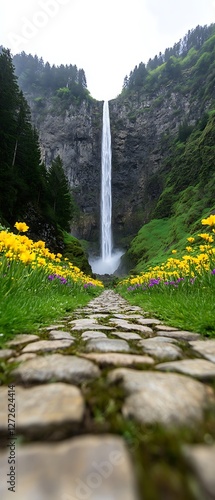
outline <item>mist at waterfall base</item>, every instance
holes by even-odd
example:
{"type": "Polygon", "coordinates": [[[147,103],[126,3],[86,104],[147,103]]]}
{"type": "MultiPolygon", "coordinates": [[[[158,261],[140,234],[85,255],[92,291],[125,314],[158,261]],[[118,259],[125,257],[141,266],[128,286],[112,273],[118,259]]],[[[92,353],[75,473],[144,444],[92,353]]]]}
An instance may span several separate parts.
{"type": "Polygon", "coordinates": [[[120,264],[120,261],[121,257],[124,253],[124,251],[120,250],[116,250],[114,251],[113,251],[110,257],[105,259],[101,257],[95,258],[91,258],[90,257],[89,262],[92,268],[92,271],[96,274],[102,275],[107,274],[114,274],[114,273],[118,268],[120,264]]]}
{"type": "Polygon", "coordinates": [[[108,101],[105,101],[103,107],[103,118],[102,139],[101,164],[102,168],[101,173],[101,257],[95,259],[91,259],[90,262],[93,272],[100,275],[107,274],[113,274],[118,268],[120,263],[120,259],[123,254],[121,250],[112,251],[113,247],[112,238],[112,188],[111,184],[112,164],[111,137],[109,110],[109,106],[108,101]]]}

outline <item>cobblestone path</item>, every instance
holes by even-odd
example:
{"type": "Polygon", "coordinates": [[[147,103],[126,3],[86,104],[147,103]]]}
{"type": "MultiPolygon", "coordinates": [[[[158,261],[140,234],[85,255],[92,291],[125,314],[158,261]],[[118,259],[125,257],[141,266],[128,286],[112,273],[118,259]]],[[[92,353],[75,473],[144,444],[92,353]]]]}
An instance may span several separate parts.
{"type": "Polygon", "coordinates": [[[0,435],[1,439],[0,468],[1,472],[0,499],[32,500],[208,500],[215,498],[215,420],[214,416],[215,340],[204,339],[198,334],[166,326],[138,307],[132,306],[113,291],[107,290],[85,307],[77,310],[69,317],[65,317],[60,324],[54,324],[40,331],[38,335],[17,335],[0,354],[0,359],[10,370],[10,379],[0,386],[0,435]]]}

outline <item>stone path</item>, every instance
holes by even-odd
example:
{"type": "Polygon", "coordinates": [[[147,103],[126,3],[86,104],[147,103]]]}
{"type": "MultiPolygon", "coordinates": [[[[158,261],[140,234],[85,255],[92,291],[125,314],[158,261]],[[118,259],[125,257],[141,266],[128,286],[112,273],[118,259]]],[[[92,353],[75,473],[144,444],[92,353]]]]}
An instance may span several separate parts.
{"type": "Polygon", "coordinates": [[[214,416],[215,340],[205,340],[197,333],[181,331],[162,324],[155,318],[148,318],[141,308],[133,306],[112,291],[106,290],[84,308],[77,310],[73,315],[40,331],[38,335],[19,335],[7,345],[7,349],[0,351],[0,359],[5,363],[10,374],[10,380],[0,387],[0,435],[1,439],[0,466],[1,473],[0,498],[6,500],[12,498],[13,486],[16,500],[122,500],[215,499],[215,420],[214,416]]]}

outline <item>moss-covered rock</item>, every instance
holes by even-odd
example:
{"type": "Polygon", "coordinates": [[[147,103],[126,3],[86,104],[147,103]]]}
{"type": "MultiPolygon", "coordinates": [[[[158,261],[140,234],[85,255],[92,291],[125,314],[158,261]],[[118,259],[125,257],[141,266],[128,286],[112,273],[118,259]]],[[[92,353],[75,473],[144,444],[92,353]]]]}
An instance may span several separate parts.
{"type": "Polygon", "coordinates": [[[64,244],[63,257],[66,258],[86,274],[91,276],[92,274],[92,269],[88,261],[87,255],[86,254],[79,240],[76,238],[66,233],[64,233],[64,244]]]}

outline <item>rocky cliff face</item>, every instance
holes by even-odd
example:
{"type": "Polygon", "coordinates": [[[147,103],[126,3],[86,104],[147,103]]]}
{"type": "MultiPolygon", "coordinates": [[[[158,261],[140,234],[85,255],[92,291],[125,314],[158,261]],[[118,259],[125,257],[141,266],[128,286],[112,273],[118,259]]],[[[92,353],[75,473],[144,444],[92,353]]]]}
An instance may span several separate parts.
{"type": "Polygon", "coordinates": [[[39,132],[43,160],[48,168],[55,157],[60,154],[78,208],[79,213],[76,218],[72,232],[79,237],[93,242],[98,240],[100,221],[100,191],[101,177],[100,173],[101,155],[102,111],[102,103],[95,101],[84,101],[80,104],[68,104],[62,99],[51,97],[39,102],[35,96],[26,96],[31,108],[33,121],[39,132]]]}
{"type": "MultiPolygon", "coordinates": [[[[148,219],[162,188],[159,177],[161,163],[168,151],[170,137],[177,134],[179,126],[186,118],[191,125],[199,118],[199,102],[191,102],[190,94],[182,95],[170,86],[165,86],[152,95],[133,93],[125,94],[110,102],[110,115],[112,138],[112,184],[113,206],[113,236],[116,246],[125,244],[127,237],[135,234],[138,230],[148,219]]],[[[41,103],[33,96],[26,96],[31,107],[33,120],[39,131],[42,150],[46,165],[49,166],[52,159],[58,155],[61,156],[80,214],[77,218],[72,229],[74,234],[91,242],[92,244],[99,241],[100,225],[100,190],[102,118],[102,102],[90,101],[83,101],[80,105],[74,104],[69,105],[61,99],[51,97],[41,103]]]]}
{"type": "Polygon", "coordinates": [[[159,174],[162,162],[168,153],[170,140],[173,136],[177,135],[180,123],[187,119],[190,124],[194,123],[199,116],[199,111],[197,103],[190,104],[190,95],[183,96],[167,87],[160,89],[159,93],[150,96],[129,93],[128,97],[122,96],[110,102],[110,113],[112,133],[113,203],[113,229],[116,241],[123,241],[124,237],[135,234],[144,223],[148,221],[154,206],[162,190],[159,174]]]}

